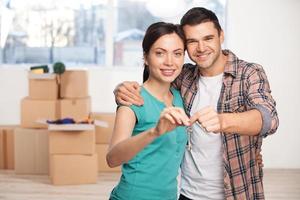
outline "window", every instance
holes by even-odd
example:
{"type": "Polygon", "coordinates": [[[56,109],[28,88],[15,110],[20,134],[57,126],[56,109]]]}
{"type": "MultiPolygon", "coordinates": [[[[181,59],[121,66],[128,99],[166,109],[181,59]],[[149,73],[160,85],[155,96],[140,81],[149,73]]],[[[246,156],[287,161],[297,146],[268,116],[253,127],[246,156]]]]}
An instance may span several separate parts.
{"type": "Polygon", "coordinates": [[[60,61],[73,65],[118,66],[127,66],[134,67],[143,65],[141,44],[146,28],[152,23],[158,21],[164,21],[178,23],[182,15],[190,8],[196,6],[202,6],[213,10],[218,16],[224,29],[225,7],[226,0],[145,0],[30,0],[26,1],[20,0],[2,0],[0,16],[1,35],[0,40],[0,63],[19,64],[17,63],[45,64],[60,61]]]}

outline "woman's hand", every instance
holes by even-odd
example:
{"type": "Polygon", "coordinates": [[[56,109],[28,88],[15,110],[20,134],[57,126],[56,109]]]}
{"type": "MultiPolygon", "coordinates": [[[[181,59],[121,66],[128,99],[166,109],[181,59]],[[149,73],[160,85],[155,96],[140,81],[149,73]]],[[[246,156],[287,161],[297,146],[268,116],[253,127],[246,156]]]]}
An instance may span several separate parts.
{"type": "Polygon", "coordinates": [[[190,120],[183,109],[178,107],[166,107],[161,113],[160,118],[154,130],[154,134],[156,134],[156,136],[159,136],[164,134],[174,129],[178,126],[189,126],[190,124],[190,120]]]}

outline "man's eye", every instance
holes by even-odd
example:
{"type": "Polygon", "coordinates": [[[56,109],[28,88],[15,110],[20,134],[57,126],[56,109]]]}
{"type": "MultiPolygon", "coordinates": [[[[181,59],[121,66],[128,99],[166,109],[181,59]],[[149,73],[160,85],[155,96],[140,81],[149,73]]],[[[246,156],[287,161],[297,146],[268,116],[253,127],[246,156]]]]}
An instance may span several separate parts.
{"type": "Polygon", "coordinates": [[[189,40],[191,41],[187,41],[187,44],[196,44],[198,42],[194,40],[189,40]]]}

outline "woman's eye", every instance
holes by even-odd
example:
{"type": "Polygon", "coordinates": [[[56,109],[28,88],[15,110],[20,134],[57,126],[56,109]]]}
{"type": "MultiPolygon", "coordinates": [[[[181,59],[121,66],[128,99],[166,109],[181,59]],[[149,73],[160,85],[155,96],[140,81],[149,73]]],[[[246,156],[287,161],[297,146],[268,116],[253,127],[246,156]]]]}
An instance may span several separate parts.
{"type": "Polygon", "coordinates": [[[181,52],[176,52],[175,55],[176,57],[180,57],[184,54],[181,52]]]}
{"type": "Polygon", "coordinates": [[[163,52],[156,52],[155,54],[158,56],[162,56],[163,54],[163,52]]]}

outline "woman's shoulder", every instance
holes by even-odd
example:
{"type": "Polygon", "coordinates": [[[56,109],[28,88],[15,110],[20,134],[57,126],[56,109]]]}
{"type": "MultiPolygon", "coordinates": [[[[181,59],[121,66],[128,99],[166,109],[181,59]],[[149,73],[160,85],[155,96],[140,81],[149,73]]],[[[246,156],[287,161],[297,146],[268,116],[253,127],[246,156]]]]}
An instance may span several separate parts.
{"type": "Polygon", "coordinates": [[[174,97],[173,102],[174,106],[176,106],[183,107],[184,105],[183,106],[183,101],[180,91],[172,87],[171,86],[171,91],[173,95],[173,99],[174,97]]]}

